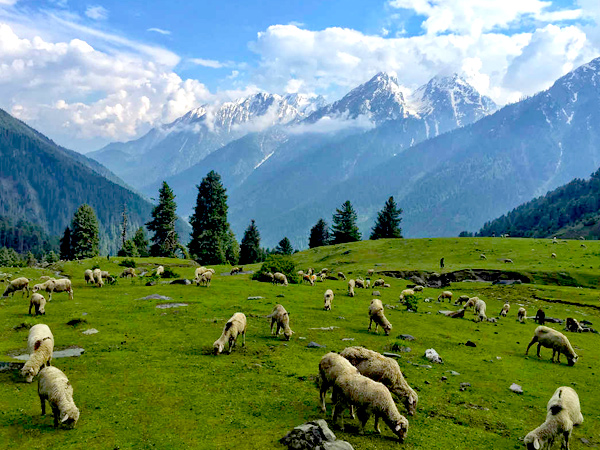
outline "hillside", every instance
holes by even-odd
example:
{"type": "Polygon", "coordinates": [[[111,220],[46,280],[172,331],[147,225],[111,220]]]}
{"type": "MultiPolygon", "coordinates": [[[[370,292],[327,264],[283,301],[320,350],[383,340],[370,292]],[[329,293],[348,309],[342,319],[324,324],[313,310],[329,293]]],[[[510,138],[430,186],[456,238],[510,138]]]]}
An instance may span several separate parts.
{"type": "MultiPolygon", "coordinates": [[[[116,177],[99,164],[77,153],[58,146],[52,141],[0,109],[0,217],[6,217],[16,221],[23,220],[41,226],[49,235],[60,236],[70,222],[75,211],[83,202],[93,206],[100,223],[101,253],[116,252],[120,234],[121,213],[125,204],[128,208],[131,233],[150,219],[152,204],[124,185],[122,181],[115,183],[116,177]]],[[[180,223],[179,227],[183,232],[183,239],[187,238],[185,231],[187,226],[180,223]]]]}

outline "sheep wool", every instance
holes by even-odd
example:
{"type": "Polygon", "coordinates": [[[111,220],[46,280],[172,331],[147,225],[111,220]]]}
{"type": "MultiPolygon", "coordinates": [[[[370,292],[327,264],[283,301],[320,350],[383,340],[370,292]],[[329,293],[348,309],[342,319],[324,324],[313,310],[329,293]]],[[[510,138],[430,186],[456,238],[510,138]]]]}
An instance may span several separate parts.
{"type": "Polygon", "coordinates": [[[355,287],[355,280],[351,279],[348,282],[348,294],[350,297],[354,297],[355,295],[354,289],[355,287]]]}
{"type": "Polygon", "coordinates": [[[289,314],[281,304],[277,304],[274,308],[271,314],[266,317],[271,318],[271,334],[273,334],[273,328],[275,324],[277,324],[275,336],[279,335],[280,330],[283,330],[284,338],[289,341],[293,333],[289,325],[289,314]]]}
{"type": "Polygon", "coordinates": [[[26,291],[29,296],[29,279],[23,277],[19,277],[9,282],[2,296],[7,297],[10,293],[12,298],[14,296],[14,292],[21,290],[23,293],[22,295],[24,298],[26,291]]]}
{"type": "Polygon", "coordinates": [[[32,307],[35,307],[35,315],[45,315],[45,311],[46,299],[42,295],[38,293],[34,293],[30,298],[30,302],[28,314],[32,315],[31,314],[32,307]]]}
{"type": "Polygon", "coordinates": [[[335,381],[340,375],[348,373],[353,374],[359,374],[358,369],[351,364],[345,357],[333,352],[329,352],[322,357],[319,364],[319,370],[320,380],[319,384],[320,388],[320,403],[321,409],[324,413],[326,412],[325,399],[327,391],[334,385],[335,381]]]}
{"type": "Polygon", "coordinates": [[[128,277],[126,278],[133,277],[137,277],[135,268],[125,268],[120,276],[121,277],[128,277]]]}
{"type": "Polygon", "coordinates": [[[373,287],[383,286],[385,284],[385,280],[383,279],[378,279],[373,282],[373,287]]]}
{"type": "Polygon", "coordinates": [[[415,291],[412,289],[404,289],[401,293],[399,299],[400,301],[404,301],[409,297],[414,297],[415,295],[415,291]]]}
{"type": "Polygon", "coordinates": [[[93,272],[91,269],[87,269],[84,273],[84,279],[87,285],[89,283],[94,284],[95,281],[94,280],[93,272]]]}
{"type": "Polygon", "coordinates": [[[337,276],[339,280],[340,279],[346,280],[346,276],[341,272],[338,272],[337,276]]]}
{"type": "Polygon", "coordinates": [[[158,266],[155,273],[156,276],[161,276],[164,272],[164,266],[160,265],[162,266],[158,266]]]}
{"type": "Polygon", "coordinates": [[[502,308],[501,313],[500,311],[500,316],[505,317],[506,317],[508,312],[509,312],[510,308],[510,304],[509,303],[505,303],[502,308]]]}
{"type": "Polygon", "coordinates": [[[457,300],[455,304],[456,305],[461,305],[464,303],[468,302],[470,298],[468,295],[461,295],[457,300]]]}
{"type": "Polygon", "coordinates": [[[50,328],[44,324],[36,324],[29,330],[28,341],[28,346],[29,358],[26,362],[21,370],[21,375],[26,378],[26,382],[31,383],[40,370],[45,365],[50,365],[52,359],[54,343],[54,339],[50,328]]]}
{"type": "Polygon", "coordinates": [[[102,277],[102,271],[98,268],[93,270],[93,277],[95,282],[98,287],[102,287],[104,283],[102,277]]]}
{"type": "Polygon", "coordinates": [[[438,297],[438,302],[442,301],[443,303],[444,299],[448,299],[448,300],[450,303],[452,299],[452,295],[453,295],[451,291],[443,291],[438,297]]]}
{"type": "Polygon", "coordinates": [[[214,354],[219,354],[223,352],[225,344],[228,343],[228,353],[231,353],[231,351],[235,345],[238,335],[241,334],[243,339],[242,346],[245,346],[246,328],[247,324],[246,317],[243,313],[237,312],[229,319],[224,328],[221,337],[213,343],[214,354]]]}
{"type": "Polygon", "coordinates": [[[486,303],[482,300],[478,299],[475,304],[474,307],[476,317],[477,315],[477,320],[479,321],[483,321],[487,320],[486,311],[486,303]]]}
{"type": "Polygon", "coordinates": [[[518,311],[518,319],[520,323],[524,323],[524,321],[526,318],[526,309],[522,307],[520,307],[518,311]]]}
{"type": "Polygon", "coordinates": [[[392,325],[384,315],[384,308],[381,300],[377,299],[372,299],[369,309],[369,313],[370,321],[368,331],[371,331],[371,326],[374,321],[376,325],[375,328],[375,332],[377,332],[378,326],[382,327],[386,335],[390,335],[389,334],[392,328],[392,325]]]}
{"type": "Polygon", "coordinates": [[[324,305],[323,309],[326,310],[331,310],[332,308],[332,304],[334,297],[334,295],[333,290],[329,289],[325,291],[324,296],[324,305]]]}
{"type": "Polygon", "coordinates": [[[284,286],[288,286],[288,281],[286,276],[285,275],[285,274],[278,272],[277,272],[273,274],[273,284],[280,284],[284,286]]]}
{"type": "Polygon", "coordinates": [[[54,423],[54,427],[58,428],[59,422],[71,427],[75,426],[80,416],[80,412],[73,400],[73,388],[67,377],[62,371],[55,367],[47,367],[40,371],[40,376],[38,382],[38,393],[41,404],[42,415],[45,415],[45,404],[47,400],[50,405],[53,413],[54,423]]]}
{"type": "Polygon", "coordinates": [[[560,356],[562,352],[567,358],[569,366],[573,366],[577,361],[578,357],[568,339],[565,335],[551,328],[544,326],[538,326],[535,330],[534,335],[526,350],[526,356],[528,353],[529,349],[534,343],[538,342],[537,353],[538,359],[540,356],[540,351],[541,347],[551,348],[553,352],[551,360],[554,362],[556,355],[556,362],[560,363],[560,356]]]}

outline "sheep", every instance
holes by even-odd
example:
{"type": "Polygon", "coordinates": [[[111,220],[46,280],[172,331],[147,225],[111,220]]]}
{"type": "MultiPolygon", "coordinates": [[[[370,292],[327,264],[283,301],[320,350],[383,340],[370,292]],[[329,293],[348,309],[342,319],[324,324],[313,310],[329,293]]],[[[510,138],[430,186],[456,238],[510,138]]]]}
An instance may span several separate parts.
{"type": "Polygon", "coordinates": [[[455,305],[461,305],[464,303],[468,302],[470,298],[468,295],[461,295],[457,300],[455,303],[455,305]]]}
{"type": "Polygon", "coordinates": [[[373,287],[383,286],[385,284],[385,280],[383,279],[378,279],[373,282],[373,287]]]}
{"type": "Polygon", "coordinates": [[[337,378],[343,374],[359,374],[358,369],[351,364],[347,359],[334,352],[329,352],[322,357],[319,363],[319,372],[320,378],[319,382],[320,396],[320,402],[321,410],[326,413],[325,397],[327,392],[334,384],[337,378]]]}
{"type": "Polygon", "coordinates": [[[314,269],[310,267],[309,267],[306,273],[306,274],[310,276],[314,274],[314,269]]]}
{"type": "Polygon", "coordinates": [[[374,269],[368,269],[366,275],[367,273],[367,277],[370,277],[374,275],[374,269]]]}
{"type": "Polygon", "coordinates": [[[102,277],[102,271],[98,268],[93,270],[93,276],[94,280],[98,287],[102,287],[104,283],[102,277]]]}
{"type": "Polygon", "coordinates": [[[464,307],[466,309],[470,307],[474,307],[476,303],[476,302],[480,300],[479,298],[475,296],[476,297],[470,297],[465,304],[464,307]]]}
{"type": "Polygon", "coordinates": [[[382,286],[385,288],[389,288],[392,286],[388,283],[386,283],[382,286]]]}
{"type": "Polygon", "coordinates": [[[503,260],[504,263],[508,263],[512,264],[514,262],[512,261],[514,260],[507,258],[503,260]]]}
{"type": "Polygon", "coordinates": [[[310,277],[310,282],[311,286],[314,286],[314,284],[317,279],[317,275],[315,274],[311,274],[310,277]]]}
{"type": "Polygon", "coordinates": [[[243,272],[243,267],[233,267],[230,272],[230,275],[233,275],[238,274],[243,272]]]}
{"type": "Polygon", "coordinates": [[[19,277],[9,282],[2,296],[7,297],[9,293],[13,298],[15,291],[22,291],[22,297],[24,297],[26,291],[29,297],[29,279],[23,277],[19,277]]]}
{"type": "Polygon", "coordinates": [[[45,415],[45,402],[48,401],[53,413],[54,427],[58,428],[59,422],[72,427],[77,423],[80,413],[73,400],[73,387],[64,373],[56,367],[47,367],[41,370],[38,382],[38,395],[40,399],[42,415],[45,415]]]}
{"type": "Polygon", "coordinates": [[[583,332],[583,328],[577,320],[573,318],[567,318],[566,320],[565,331],[574,332],[583,332]]]}
{"type": "Polygon", "coordinates": [[[557,355],[556,362],[560,364],[560,353],[564,354],[567,358],[569,366],[573,366],[578,361],[578,356],[575,352],[567,337],[561,333],[551,328],[543,326],[538,326],[535,330],[534,335],[526,350],[526,356],[528,353],[529,349],[534,343],[538,342],[537,353],[538,359],[540,356],[540,350],[542,346],[553,350],[552,359],[551,359],[554,363],[555,355],[557,355]]]}
{"type": "Polygon", "coordinates": [[[265,274],[265,277],[269,279],[270,281],[270,282],[274,283],[274,277],[273,273],[269,272],[265,274]]]}
{"type": "MultiPolygon", "coordinates": [[[[365,282],[365,288],[368,289],[371,287],[371,280],[369,279],[368,278],[365,282]]],[[[384,284],[385,286],[385,283],[384,284]]]]}
{"type": "Polygon", "coordinates": [[[400,302],[407,301],[405,300],[409,297],[414,297],[415,295],[415,291],[412,289],[404,289],[401,293],[399,297],[400,302]]]}
{"type": "Polygon", "coordinates": [[[327,275],[329,273],[329,269],[327,268],[323,268],[323,270],[322,268],[320,272],[321,276],[323,274],[327,275]]]}
{"type": "Polygon", "coordinates": [[[303,270],[299,270],[297,273],[297,275],[301,278],[305,277],[303,276],[305,275],[303,270]]]}
{"type": "Polygon", "coordinates": [[[417,285],[412,288],[412,290],[415,292],[422,292],[424,288],[424,287],[420,285],[417,285]]]}
{"type": "Polygon", "coordinates": [[[284,286],[288,286],[288,282],[287,278],[284,274],[280,272],[277,272],[273,274],[273,284],[281,284],[284,286]]]}
{"type": "Polygon", "coordinates": [[[346,276],[342,272],[338,272],[337,275],[338,279],[341,279],[346,280],[346,276]]]}
{"type": "Polygon", "coordinates": [[[506,317],[508,312],[509,312],[510,308],[510,304],[509,303],[505,303],[503,306],[501,311],[499,315],[503,317],[506,317]]]}
{"type": "Polygon", "coordinates": [[[348,294],[350,297],[354,297],[355,295],[354,289],[355,287],[355,280],[351,279],[348,282],[348,294]]]}
{"type": "Polygon", "coordinates": [[[32,315],[31,314],[32,307],[35,307],[35,315],[45,315],[45,308],[46,300],[41,294],[35,293],[30,296],[30,302],[28,314],[32,315]]]}
{"type": "Polygon", "coordinates": [[[355,280],[355,284],[357,288],[366,288],[365,285],[365,281],[359,278],[355,280]]]}
{"type": "Polygon", "coordinates": [[[274,308],[271,314],[266,317],[271,319],[271,334],[273,334],[273,328],[275,324],[277,324],[275,336],[278,336],[281,329],[283,330],[283,333],[286,340],[289,341],[293,333],[289,325],[289,314],[281,304],[277,304],[274,308]]]}
{"type": "Polygon", "coordinates": [[[206,287],[209,287],[211,282],[212,277],[212,273],[209,271],[207,271],[202,274],[199,278],[195,279],[197,286],[201,284],[206,287]]]}
{"type": "Polygon", "coordinates": [[[336,422],[337,417],[341,417],[341,427],[344,431],[342,412],[348,406],[353,406],[357,408],[357,415],[360,422],[360,429],[362,433],[367,422],[371,415],[375,414],[375,431],[380,434],[379,423],[381,417],[402,443],[408,430],[408,420],[399,413],[389,390],[382,384],[360,374],[342,373],[335,381],[333,397],[334,398],[333,421],[336,422]]]}
{"type": "Polygon", "coordinates": [[[556,253],[552,253],[551,256],[552,259],[556,259],[557,256],[556,253]]]}
{"type": "Polygon", "coordinates": [[[486,255],[482,253],[481,255],[480,253],[480,259],[483,260],[487,260],[487,259],[486,255]]]}
{"type": "Polygon", "coordinates": [[[89,283],[94,284],[95,282],[93,274],[93,271],[90,269],[86,269],[84,273],[84,279],[87,285],[89,283]]]}
{"type": "Polygon", "coordinates": [[[478,299],[475,304],[474,307],[475,313],[474,313],[477,317],[479,321],[483,321],[487,320],[486,313],[486,303],[482,300],[478,299]]]}
{"type": "Polygon", "coordinates": [[[325,291],[324,296],[324,305],[323,309],[326,310],[331,310],[332,308],[332,304],[334,297],[334,295],[333,290],[329,289],[325,291]]]}
{"type": "Polygon", "coordinates": [[[437,301],[439,302],[442,301],[443,303],[444,299],[448,299],[448,300],[450,303],[452,299],[452,295],[453,295],[451,291],[443,291],[438,297],[437,301]]]}
{"type": "Polygon", "coordinates": [[[32,293],[35,293],[41,290],[44,290],[49,293],[48,301],[52,301],[52,294],[55,292],[67,292],[69,295],[69,299],[72,300],[74,296],[71,281],[68,279],[60,279],[58,280],[49,280],[41,284],[34,285],[32,289],[32,293]]]}
{"type": "Polygon", "coordinates": [[[108,271],[101,271],[101,275],[103,279],[111,278],[110,277],[110,275],[108,271]]]}
{"type": "Polygon", "coordinates": [[[518,311],[518,319],[520,323],[524,323],[525,319],[527,318],[526,315],[526,310],[524,307],[520,307],[518,311]]]}
{"type": "Polygon", "coordinates": [[[311,277],[311,275],[305,274],[303,276],[303,281],[307,281],[311,286],[314,286],[314,282],[311,277]]]}
{"type": "Polygon", "coordinates": [[[562,386],[556,390],[547,405],[547,413],[545,422],[541,425],[526,435],[523,442],[531,450],[538,450],[542,448],[546,448],[550,449],[553,445],[556,438],[562,436],[564,442],[560,447],[569,450],[569,441],[574,426],[580,425],[584,420],[581,412],[579,399],[575,390],[570,387],[562,386]]]}
{"type": "Polygon", "coordinates": [[[157,267],[154,275],[158,277],[160,277],[164,272],[165,271],[164,266],[161,265],[157,267]]]}
{"type": "Polygon", "coordinates": [[[319,282],[323,282],[326,279],[327,275],[326,273],[320,273],[319,276],[319,282]]]}
{"type": "Polygon", "coordinates": [[[227,322],[219,339],[213,343],[214,354],[217,355],[223,352],[225,344],[228,342],[228,353],[230,354],[236,342],[237,337],[241,334],[243,339],[242,343],[242,347],[245,347],[246,328],[247,326],[246,316],[242,312],[237,312],[227,322]]]}
{"type": "Polygon", "coordinates": [[[120,276],[121,278],[128,277],[126,278],[132,277],[132,278],[137,276],[135,268],[128,268],[124,269],[120,276]]]}
{"type": "Polygon", "coordinates": [[[351,364],[357,368],[361,374],[384,384],[390,391],[393,394],[403,401],[409,415],[415,415],[419,395],[408,385],[396,360],[384,356],[377,352],[361,347],[348,347],[339,354],[349,360],[351,364]]]}
{"type": "Polygon", "coordinates": [[[43,281],[54,280],[55,278],[48,276],[40,276],[40,280],[43,281]]]}
{"type": "Polygon", "coordinates": [[[392,325],[384,315],[384,308],[381,300],[377,299],[372,299],[369,308],[369,313],[370,321],[368,329],[370,332],[373,321],[376,324],[375,328],[375,332],[377,332],[378,327],[380,324],[384,331],[386,336],[390,334],[390,330],[392,329],[392,325]]]}
{"type": "Polygon", "coordinates": [[[21,370],[21,375],[26,378],[26,382],[31,383],[33,379],[38,373],[41,367],[45,365],[50,366],[53,354],[54,340],[51,330],[46,324],[36,324],[29,330],[28,341],[28,346],[29,358],[21,370]]]}
{"type": "Polygon", "coordinates": [[[545,321],[545,314],[543,310],[542,309],[538,309],[534,320],[540,325],[544,325],[545,321]]]}

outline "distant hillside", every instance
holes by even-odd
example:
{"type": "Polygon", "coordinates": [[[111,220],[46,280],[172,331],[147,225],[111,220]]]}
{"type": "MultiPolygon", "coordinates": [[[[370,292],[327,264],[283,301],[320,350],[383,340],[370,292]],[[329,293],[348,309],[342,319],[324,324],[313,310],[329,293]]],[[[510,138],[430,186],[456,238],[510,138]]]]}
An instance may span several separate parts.
{"type": "Polygon", "coordinates": [[[494,220],[486,223],[478,234],[482,236],[500,235],[506,233],[514,237],[547,237],[556,236],[570,238],[582,236],[597,239],[600,235],[600,168],[587,180],[577,179],[546,194],[522,205],[494,220]]]}
{"type": "MultiPolygon", "coordinates": [[[[113,174],[101,165],[77,153],[58,146],[54,142],[0,109],[0,216],[9,218],[16,222],[22,220],[38,225],[50,235],[59,236],[70,222],[75,211],[82,203],[88,203],[94,208],[100,223],[101,250],[103,254],[116,252],[120,234],[121,213],[126,203],[129,215],[129,228],[132,233],[150,219],[152,204],[130,189],[113,174]]],[[[180,224],[180,233],[185,240],[188,236],[187,225],[180,224]]]]}
{"type": "Polygon", "coordinates": [[[59,253],[59,238],[55,236],[49,236],[40,226],[26,222],[22,220],[15,222],[8,218],[0,217],[0,248],[5,247],[13,249],[20,254],[24,254],[30,251],[37,256],[53,251],[59,253]]]}

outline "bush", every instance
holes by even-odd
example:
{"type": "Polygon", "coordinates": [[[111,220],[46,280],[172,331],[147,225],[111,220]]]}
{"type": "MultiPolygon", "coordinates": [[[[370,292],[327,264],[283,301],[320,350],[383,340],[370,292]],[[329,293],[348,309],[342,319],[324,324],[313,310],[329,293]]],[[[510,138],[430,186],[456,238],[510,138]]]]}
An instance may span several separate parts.
{"type": "Polygon", "coordinates": [[[299,278],[296,272],[295,264],[289,256],[279,255],[270,255],[262,265],[260,269],[253,275],[252,279],[260,281],[272,281],[265,275],[270,272],[272,273],[280,272],[287,276],[288,283],[296,284],[299,283],[299,278]]]}
{"type": "Polygon", "coordinates": [[[131,268],[136,268],[137,266],[135,260],[131,259],[123,259],[119,265],[124,267],[131,268]]]}
{"type": "Polygon", "coordinates": [[[173,271],[170,267],[166,267],[161,275],[162,278],[179,278],[180,276],[179,274],[173,271]]]}
{"type": "Polygon", "coordinates": [[[100,269],[99,263],[98,265],[97,263],[93,265],[92,266],[90,270],[100,269]]]}
{"type": "Polygon", "coordinates": [[[417,297],[413,295],[410,295],[405,297],[405,302],[407,309],[407,311],[410,310],[417,312],[418,308],[418,304],[419,302],[417,297]]]}

